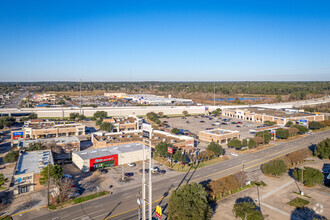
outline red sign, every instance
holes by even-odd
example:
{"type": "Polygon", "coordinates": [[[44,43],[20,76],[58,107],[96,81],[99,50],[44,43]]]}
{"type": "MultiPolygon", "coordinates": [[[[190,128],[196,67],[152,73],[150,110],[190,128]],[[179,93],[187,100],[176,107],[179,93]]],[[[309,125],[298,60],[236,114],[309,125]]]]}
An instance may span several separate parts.
{"type": "Polygon", "coordinates": [[[90,159],[90,169],[91,171],[94,170],[94,164],[98,164],[108,161],[114,160],[114,166],[118,166],[118,154],[114,154],[116,155],[110,155],[102,157],[90,159]]]}
{"type": "Polygon", "coordinates": [[[173,154],[173,148],[171,147],[167,147],[167,152],[171,154],[173,154]]]}

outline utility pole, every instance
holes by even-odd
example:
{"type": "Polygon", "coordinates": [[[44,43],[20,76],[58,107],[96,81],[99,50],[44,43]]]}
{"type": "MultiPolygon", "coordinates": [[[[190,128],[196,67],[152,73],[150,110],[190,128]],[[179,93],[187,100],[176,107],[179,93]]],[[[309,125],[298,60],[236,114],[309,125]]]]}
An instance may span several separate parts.
{"type": "Polygon", "coordinates": [[[151,167],[152,160],[151,155],[151,147],[152,129],[151,125],[146,123],[142,123],[143,137],[143,162],[142,183],[142,220],[146,220],[146,203],[148,203],[149,207],[149,211],[148,216],[149,220],[152,220],[152,188],[151,167]],[[145,148],[146,142],[148,143],[149,147],[149,171],[148,184],[146,180],[145,169],[145,148]],[[146,185],[148,188],[148,199],[146,199],[146,185]]]}
{"type": "Polygon", "coordinates": [[[48,183],[47,198],[47,208],[49,205],[49,198],[50,184],[50,159],[48,159],[48,183]]]}

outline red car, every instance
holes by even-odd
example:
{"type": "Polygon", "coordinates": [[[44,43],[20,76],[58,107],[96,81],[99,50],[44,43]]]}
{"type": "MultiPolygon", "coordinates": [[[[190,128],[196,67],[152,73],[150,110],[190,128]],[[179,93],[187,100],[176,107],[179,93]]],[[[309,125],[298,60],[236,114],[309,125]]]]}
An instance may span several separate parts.
{"type": "Polygon", "coordinates": [[[237,124],[242,124],[242,122],[237,122],[237,124]]]}

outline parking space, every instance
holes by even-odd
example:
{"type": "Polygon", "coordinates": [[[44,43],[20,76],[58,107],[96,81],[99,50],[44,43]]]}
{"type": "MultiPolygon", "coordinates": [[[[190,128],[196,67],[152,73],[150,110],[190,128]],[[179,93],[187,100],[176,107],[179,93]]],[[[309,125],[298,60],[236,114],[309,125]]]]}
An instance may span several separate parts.
{"type": "Polygon", "coordinates": [[[160,121],[168,121],[169,129],[176,128],[187,130],[198,136],[198,132],[203,130],[217,128],[225,129],[230,130],[238,130],[240,133],[240,139],[248,138],[253,136],[249,131],[250,129],[254,129],[261,125],[261,123],[246,121],[230,118],[225,116],[213,117],[210,120],[209,117],[194,116],[190,116],[185,118],[180,117],[172,118],[165,118],[160,121]],[[224,122],[223,119],[230,119],[229,122],[224,122]],[[242,124],[232,124],[232,122],[236,123],[238,122],[242,124]],[[217,123],[219,125],[213,125],[217,123]],[[223,123],[228,123],[224,125],[223,123]]]}

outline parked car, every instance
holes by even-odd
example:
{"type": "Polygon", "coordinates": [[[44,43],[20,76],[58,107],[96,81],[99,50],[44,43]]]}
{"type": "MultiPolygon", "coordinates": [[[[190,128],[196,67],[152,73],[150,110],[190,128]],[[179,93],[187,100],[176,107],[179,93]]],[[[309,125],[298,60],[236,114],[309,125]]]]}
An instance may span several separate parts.
{"type": "Polygon", "coordinates": [[[190,124],[190,122],[188,121],[185,122],[188,124],[190,124]]]}
{"type": "Polygon", "coordinates": [[[135,167],[137,165],[134,163],[127,163],[127,165],[131,167],[135,167]]]}
{"type": "Polygon", "coordinates": [[[242,124],[242,122],[237,122],[237,124],[242,124]]]}
{"type": "MultiPolygon", "coordinates": [[[[149,173],[149,169],[145,169],[145,172],[148,173],[149,173]]],[[[143,171],[143,169],[140,169],[139,172],[142,173],[143,171]]]]}
{"type": "Polygon", "coordinates": [[[235,126],[238,127],[242,127],[239,125],[235,126]]]}
{"type": "Polygon", "coordinates": [[[159,170],[160,169],[156,166],[154,167],[152,167],[151,170],[153,172],[158,172],[159,170]]]}
{"type": "Polygon", "coordinates": [[[234,152],[232,152],[231,155],[236,156],[238,156],[238,154],[234,152]]]}
{"type": "Polygon", "coordinates": [[[157,171],[160,172],[158,173],[163,175],[167,172],[165,170],[161,170],[157,171]]]}
{"type": "Polygon", "coordinates": [[[238,124],[235,122],[231,122],[231,124],[238,124]]]}
{"type": "Polygon", "coordinates": [[[194,116],[194,118],[198,118],[198,116],[194,116]]]}
{"type": "Polygon", "coordinates": [[[131,177],[134,176],[134,173],[132,172],[127,172],[129,173],[125,173],[126,178],[127,177],[131,177]]]}
{"type": "Polygon", "coordinates": [[[205,121],[201,120],[200,123],[205,123],[205,121]]]}

